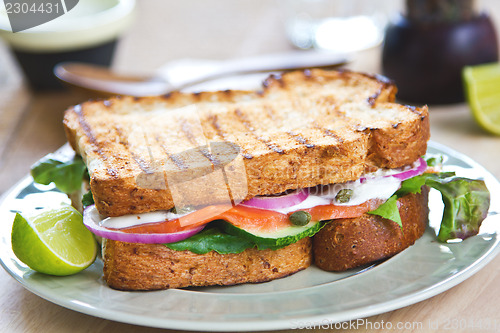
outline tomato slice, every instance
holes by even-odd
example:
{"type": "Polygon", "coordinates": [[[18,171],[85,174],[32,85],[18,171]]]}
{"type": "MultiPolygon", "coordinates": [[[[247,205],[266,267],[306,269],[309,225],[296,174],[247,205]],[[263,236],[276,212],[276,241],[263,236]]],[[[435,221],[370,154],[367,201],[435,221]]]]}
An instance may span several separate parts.
{"type": "MultiPolygon", "coordinates": [[[[228,205],[215,205],[213,206],[208,206],[177,219],[166,221],[145,224],[121,229],[122,231],[130,233],[172,233],[187,230],[198,226],[203,225],[215,220],[222,219],[242,229],[265,232],[273,232],[288,227],[292,225],[288,217],[294,212],[283,214],[278,212],[239,205],[232,207],[228,205]]],[[[323,205],[302,210],[310,213],[313,221],[329,220],[343,218],[353,218],[358,217],[369,211],[376,209],[381,202],[377,200],[370,200],[362,204],[351,206],[323,205]]]]}

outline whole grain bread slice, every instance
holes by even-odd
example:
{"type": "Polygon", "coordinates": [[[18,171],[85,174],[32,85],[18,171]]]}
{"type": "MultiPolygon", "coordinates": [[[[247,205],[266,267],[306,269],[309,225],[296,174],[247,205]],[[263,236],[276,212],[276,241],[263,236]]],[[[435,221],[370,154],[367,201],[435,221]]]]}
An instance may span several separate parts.
{"type": "Polygon", "coordinates": [[[236,202],[256,196],[280,193],[287,190],[358,179],[365,171],[375,168],[394,168],[409,164],[425,153],[429,132],[428,107],[416,108],[393,103],[396,87],[384,78],[346,71],[309,70],[273,76],[266,80],[262,90],[253,92],[236,91],[206,92],[197,94],[175,93],[165,96],[141,98],[125,97],[102,101],[92,101],[67,109],[64,122],[69,143],[87,164],[91,178],[91,188],[98,211],[103,215],[116,216],[171,208],[178,204],[178,193],[182,193],[183,205],[204,205],[229,201],[236,202]],[[202,177],[211,173],[215,176],[210,181],[202,177]]]}
{"type": "Polygon", "coordinates": [[[130,243],[108,240],[103,244],[104,278],[107,284],[114,289],[125,290],[153,290],[202,286],[229,285],[264,282],[287,276],[309,267],[312,261],[311,238],[306,238],[278,250],[260,250],[252,248],[236,254],[220,254],[214,251],[203,254],[196,254],[189,251],[174,251],[161,244],[142,244],[130,243]]]}
{"type": "Polygon", "coordinates": [[[395,222],[376,215],[365,214],[358,218],[342,219],[333,220],[317,233],[313,239],[314,263],[320,268],[327,271],[342,271],[368,264],[391,257],[412,245],[422,236],[427,226],[429,210],[428,205],[428,188],[424,186],[421,193],[409,194],[397,200],[402,223],[402,228],[395,222]]]}

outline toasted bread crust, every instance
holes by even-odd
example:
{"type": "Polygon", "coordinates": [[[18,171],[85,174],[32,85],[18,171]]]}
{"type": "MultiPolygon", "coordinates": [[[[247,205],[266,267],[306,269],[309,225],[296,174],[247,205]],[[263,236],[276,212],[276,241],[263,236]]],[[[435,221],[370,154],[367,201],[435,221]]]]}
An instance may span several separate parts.
{"type": "Polygon", "coordinates": [[[388,258],[402,251],[411,245],[422,236],[427,226],[429,209],[428,204],[428,187],[423,187],[421,194],[409,194],[399,199],[398,204],[403,227],[403,230],[394,222],[375,215],[366,214],[358,218],[334,220],[328,224],[314,236],[313,247],[315,265],[322,269],[329,271],[342,271],[388,258]]]}
{"type": "Polygon", "coordinates": [[[122,290],[153,290],[199,286],[228,285],[263,282],[287,276],[309,267],[312,261],[311,238],[306,238],[279,250],[266,250],[248,249],[238,254],[219,254],[213,251],[206,254],[196,254],[189,251],[174,251],[161,244],[138,244],[107,240],[104,245],[103,251],[104,269],[104,279],[111,288],[122,290]]]}
{"type": "MultiPolygon", "coordinates": [[[[91,175],[91,186],[98,211],[107,217],[173,208],[174,200],[165,174],[189,169],[190,174],[200,174],[217,165],[195,160],[187,163],[175,154],[198,146],[191,123],[197,123],[208,142],[231,142],[240,148],[239,158],[244,166],[244,178],[235,186],[243,190],[231,193],[234,200],[244,200],[255,196],[280,193],[286,190],[347,181],[359,178],[367,170],[381,167],[396,168],[411,163],[426,152],[429,128],[427,107],[415,108],[392,103],[396,90],[394,85],[380,78],[357,73],[316,70],[292,72],[266,80],[263,92],[232,91],[192,94],[174,93],[167,96],[144,98],[123,97],[105,101],[87,102],[66,111],[64,122],[68,139],[73,148],[84,158],[91,175]],[[151,186],[138,186],[138,176],[146,175],[151,186]],[[182,118],[194,108],[196,112],[196,119],[182,118]]],[[[203,205],[227,201],[227,188],[199,182],[196,187],[186,185],[193,193],[191,202],[183,202],[188,205],[203,205]]]]}

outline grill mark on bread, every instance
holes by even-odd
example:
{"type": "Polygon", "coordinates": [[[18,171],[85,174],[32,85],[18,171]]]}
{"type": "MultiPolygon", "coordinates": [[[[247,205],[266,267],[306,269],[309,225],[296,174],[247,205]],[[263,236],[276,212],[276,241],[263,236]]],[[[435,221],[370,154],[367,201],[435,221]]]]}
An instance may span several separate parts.
{"type": "Polygon", "coordinates": [[[272,121],[276,121],[277,120],[276,116],[274,112],[274,109],[270,106],[266,104],[265,106],[264,104],[264,108],[268,116],[272,121]]]}
{"type": "Polygon", "coordinates": [[[145,173],[149,173],[153,172],[151,170],[150,164],[141,158],[136,155],[132,153],[131,154],[135,162],[138,164],[142,171],[147,172],[145,173]]]}
{"type": "Polygon", "coordinates": [[[274,143],[262,137],[256,133],[255,129],[251,124],[247,117],[241,110],[237,108],[234,112],[238,118],[239,120],[245,127],[256,139],[264,144],[271,150],[278,153],[279,154],[285,154],[284,150],[279,147],[274,143]]]}
{"type": "Polygon", "coordinates": [[[357,72],[352,71],[348,69],[342,68],[337,70],[338,73],[342,76],[348,76],[354,74],[364,77],[377,82],[377,83],[386,87],[392,86],[394,83],[392,80],[383,75],[377,74],[372,74],[357,72]]]}
{"type": "Polygon", "coordinates": [[[208,118],[212,127],[213,127],[216,132],[217,136],[218,136],[226,141],[227,133],[224,132],[218,121],[218,116],[216,115],[210,115],[208,118]]]}
{"type": "Polygon", "coordinates": [[[394,83],[392,80],[387,77],[383,75],[378,74],[372,75],[365,74],[367,77],[375,79],[375,80],[384,85],[384,87],[387,87],[393,85],[394,83]]]}
{"type": "MultiPolygon", "coordinates": [[[[224,132],[218,121],[218,116],[216,115],[210,115],[208,118],[211,125],[215,130],[217,135],[221,138],[227,141],[227,133],[224,132]]],[[[250,153],[246,152],[242,147],[240,147],[240,151],[243,157],[247,159],[252,159],[253,157],[250,153]]]]}
{"type": "MultiPolygon", "coordinates": [[[[73,109],[77,116],[79,125],[80,125],[89,141],[92,143],[93,149],[100,157],[103,161],[107,161],[107,156],[100,147],[96,137],[88,122],[86,121],[82,106],[77,104],[73,109]]],[[[118,178],[118,171],[114,168],[113,168],[106,164],[106,170],[107,174],[108,174],[114,178],[118,178]]]]}
{"type": "Polygon", "coordinates": [[[184,120],[182,120],[181,123],[181,129],[184,134],[186,137],[190,142],[192,144],[196,146],[197,144],[196,139],[193,133],[192,133],[190,125],[184,120]]]}
{"type": "MultiPolygon", "coordinates": [[[[187,167],[181,159],[180,159],[176,156],[169,153],[168,151],[164,150],[167,155],[176,165],[178,167],[182,169],[187,169],[187,167]]],[[[162,147],[164,147],[163,145],[162,147]]]]}
{"type": "Polygon", "coordinates": [[[420,120],[423,121],[425,119],[425,115],[422,115],[422,113],[420,109],[414,106],[404,105],[408,108],[414,113],[420,116],[420,120]]]}
{"type": "Polygon", "coordinates": [[[142,158],[136,154],[130,149],[130,145],[124,133],[120,127],[118,126],[113,126],[116,131],[118,135],[120,144],[124,146],[126,148],[125,150],[129,153],[132,158],[137,164],[142,171],[148,173],[152,172],[150,163],[149,163],[142,158]]]}
{"type": "Polygon", "coordinates": [[[376,102],[378,98],[382,92],[382,88],[376,92],[376,93],[369,97],[368,97],[367,101],[372,108],[374,108],[376,106],[376,102]]]}
{"type": "Polygon", "coordinates": [[[181,159],[176,155],[171,153],[165,144],[160,140],[159,136],[155,136],[155,140],[162,149],[167,156],[179,169],[183,169],[184,170],[188,168],[187,166],[182,159],[181,159]]]}
{"type": "Polygon", "coordinates": [[[186,121],[184,119],[181,123],[181,129],[183,133],[184,133],[186,137],[195,147],[199,149],[200,153],[212,164],[213,168],[220,165],[221,163],[218,159],[213,156],[208,149],[204,148],[201,146],[197,146],[198,144],[191,129],[191,125],[186,121]]]}
{"type": "Polygon", "coordinates": [[[336,134],[331,131],[330,129],[322,127],[318,124],[315,121],[313,124],[314,128],[315,128],[321,131],[324,136],[332,137],[333,138],[340,143],[344,142],[343,138],[336,134]]]}
{"type": "Polygon", "coordinates": [[[272,83],[273,82],[277,82],[281,88],[284,88],[286,85],[285,81],[284,81],[282,76],[277,74],[272,74],[263,82],[263,86],[266,88],[268,88],[272,83]]]}
{"type": "Polygon", "coordinates": [[[82,128],[83,129],[85,134],[94,146],[96,146],[96,149],[99,154],[100,155],[104,156],[101,151],[101,150],[97,145],[98,143],[96,137],[87,121],[86,121],[81,105],[75,105],[73,109],[77,115],[79,124],[82,128]]]}
{"type": "Polygon", "coordinates": [[[252,159],[253,157],[253,155],[244,152],[243,154],[242,152],[242,156],[247,159],[252,159]]]}
{"type": "Polygon", "coordinates": [[[364,75],[377,81],[380,85],[380,87],[378,91],[367,99],[368,102],[372,108],[375,107],[377,100],[381,94],[390,87],[393,83],[391,80],[384,76],[380,75],[370,75],[364,74],[364,75]]]}
{"type": "MultiPolygon", "coordinates": [[[[320,100],[321,104],[321,105],[326,104],[328,109],[328,113],[335,116],[340,119],[349,119],[344,112],[337,103],[336,99],[332,96],[325,96],[320,100]]],[[[320,121],[323,122],[323,120],[320,121]]]]}
{"type": "MultiPolygon", "coordinates": [[[[367,101],[369,105],[373,108],[376,106],[377,100],[385,91],[394,84],[391,80],[386,77],[382,75],[372,75],[364,73],[357,73],[360,75],[372,80],[376,81],[379,86],[379,88],[375,93],[368,97],[366,101],[367,101]]],[[[338,72],[342,78],[346,81],[352,79],[351,75],[353,72],[349,70],[344,69],[340,69],[338,72]]]]}
{"type": "Polygon", "coordinates": [[[286,133],[296,141],[308,148],[314,148],[315,146],[314,144],[310,143],[304,138],[299,134],[292,131],[289,131],[286,133]]]}

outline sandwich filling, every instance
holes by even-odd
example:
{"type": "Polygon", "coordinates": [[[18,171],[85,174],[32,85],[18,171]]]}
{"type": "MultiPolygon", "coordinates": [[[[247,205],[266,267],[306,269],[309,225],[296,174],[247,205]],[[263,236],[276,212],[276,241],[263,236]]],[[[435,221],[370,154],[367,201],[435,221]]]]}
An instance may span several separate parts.
{"type": "MultiPolygon", "coordinates": [[[[224,254],[237,253],[252,247],[260,249],[278,249],[315,234],[328,222],[335,219],[354,218],[367,213],[377,215],[393,221],[402,227],[397,200],[408,193],[420,193],[422,186],[429,186],[441,191],[445,205],[445,210],[438,239],[445,241],[456,238],[464,239],[477,233],[482,220],[486,217],[489,205],[489,193],[483,181],[455,177],[454,172],[436,172],[434,168],[429,171],[427,162],[422,157],[411,165],[396,169],[381,169],[364,175],[360,179],[340,184],[320,185],[312,188],[300,189],[274,196],[259,196],[235,205],[214,205],[193,209],[161,211],[117,217],[102,217],[92,203],[91,193],[84,196],[84,223],[95,234],[104,238],[134,243],[161,243],[174,250],[188,250],[199,254],[214,251],[224,254]]],[[[78,165],[82,160],[77,158],[66,164],[49,158],[34,166],[32,173],[36,181],[48,183],[52,181],[60,188],[60,179],[53,175],[63,172],[68,180],[68,170],[72,170],[80,180],[88,176],[78,165]],[[52,169],[47,164],[56,165],[52,169]]]]}
{"type": "Polygon", "coordinates": [[[150,233],[174,232],[205,224],[217,219],[223,219],[233,224],[246,226],[251,229],[277,231],[282,228],[292,226],[289,216],[298,211],[306,211],[310,213],[313,220],[325,220],[337,218],[356,217],[376,208],[394,194],[400,186],[402,180],[391,176],[373,177],[366,176],[366,178],[346,183],[330,185],[298,190],[278,196],[268,196],[258,197],[241,203],[233,207],[219,206],[209,206],[188,212],[178,213],[171,211],[155,212],[104,218],[100,225],[107,228],[120,229],[126,232],[150,233]],[[259,223],[251,222],[261,219],[267,223],[259,223]],[[174,226],[173,221],[179,221],[174,226]]]}
{"type": "Polygon", "coordinates": [[[213,205],[178,213],[175,208],[169,211],[152,212],[114,217],[105,217],[99,222],[99,226],[110,229],[115,229],[130,233],[168,233],[184,231],[206,224],[215,220],[224,220],[235,226],[251,232],[264,235],[278,232],[283,229],[296,226],[292,217],[296,212],[306,212],[308,221],[321,221],[342,218],[353,218],[376,209],[397,191],[403,180],[411,176],[422,174],[427,168],[426,160],[420,159],[412,165],[397,169],[380,169],[375,172],[366,174],[358,180],[339,184],[334,184],[305,189],[301,189],[274,196],[258,196],[234,206],[224,205],[213,205]]]}

